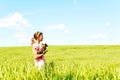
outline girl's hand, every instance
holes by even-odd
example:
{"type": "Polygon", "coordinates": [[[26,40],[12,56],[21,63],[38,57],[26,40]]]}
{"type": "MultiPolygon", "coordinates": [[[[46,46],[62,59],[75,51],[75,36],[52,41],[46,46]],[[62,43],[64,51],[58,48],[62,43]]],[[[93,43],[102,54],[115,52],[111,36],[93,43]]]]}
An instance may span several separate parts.
{"type": "Polygon", "coordinates": [[[49,51],[47,50],[46,50],[42,52],[44,53],[42,54],[44,54],[49,51]]]}

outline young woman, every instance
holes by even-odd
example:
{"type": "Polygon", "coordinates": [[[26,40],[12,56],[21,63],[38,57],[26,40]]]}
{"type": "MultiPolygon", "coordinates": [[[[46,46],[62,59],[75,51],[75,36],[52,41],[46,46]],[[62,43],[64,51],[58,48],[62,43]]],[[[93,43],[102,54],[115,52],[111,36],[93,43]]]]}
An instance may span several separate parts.
{"type": "Polygon", "coordinates": [[[42,52],[44,53],[40,54],[41,43],[43,40],[43,33],[38,31],[39,32],[34,33],[31,43],[32,44],[34,57],[35,59],[34,58],[35,66],[37,66],[38,70],[40,70],[43,66],[44,68],[45,62],[44,54],[48,51],[46,50],[42,52]]]}

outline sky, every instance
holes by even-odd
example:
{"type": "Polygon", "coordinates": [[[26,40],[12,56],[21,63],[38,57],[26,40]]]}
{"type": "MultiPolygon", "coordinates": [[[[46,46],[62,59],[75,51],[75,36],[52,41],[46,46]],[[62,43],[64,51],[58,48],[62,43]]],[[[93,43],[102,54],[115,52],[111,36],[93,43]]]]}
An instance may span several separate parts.
{"type": "Polygon", "coordinates": [[[30,46],[31,44],[31,39],[36,31],[39,31],[43,32],[44,39],[45,40],[43,41],[49,45],[119,45],[120,43],[120,36],[119,38],[120,32],[120,4],[120,0],[0,0],[0,46],[30,46]]]}

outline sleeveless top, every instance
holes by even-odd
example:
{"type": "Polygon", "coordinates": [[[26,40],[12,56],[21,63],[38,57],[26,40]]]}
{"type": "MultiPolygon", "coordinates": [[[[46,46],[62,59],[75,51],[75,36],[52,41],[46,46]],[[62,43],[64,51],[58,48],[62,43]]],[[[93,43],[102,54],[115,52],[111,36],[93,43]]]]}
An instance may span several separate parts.
{"type": "MultiPolygon", "coordinates": [[[[33,44],[33,50],[36,49],[34,50],[40,51],[41,47],[41,44],[33,44]]],[[[41,60],[45,61],[44,56],[43,54],[41,57],[38,57],[34,59],[38,61],[41,60]]]]}

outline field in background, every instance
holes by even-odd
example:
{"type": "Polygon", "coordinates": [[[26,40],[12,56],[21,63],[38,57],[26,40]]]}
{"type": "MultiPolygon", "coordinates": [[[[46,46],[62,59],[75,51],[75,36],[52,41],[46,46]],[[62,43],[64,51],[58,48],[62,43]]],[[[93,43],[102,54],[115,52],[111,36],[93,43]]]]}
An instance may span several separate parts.
{"type": "Polygon", "coordinates": [[[46,62],[46,67],[40,71],[38,71],[36,67],[34,65],[34,60],[31,47],[1,47],[0,50],[0,80],[120,80],[120,46],[49,46],[48,49],[49,50],[48,53],[47,52],[45,56],[46,62]]]}

